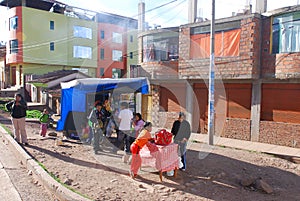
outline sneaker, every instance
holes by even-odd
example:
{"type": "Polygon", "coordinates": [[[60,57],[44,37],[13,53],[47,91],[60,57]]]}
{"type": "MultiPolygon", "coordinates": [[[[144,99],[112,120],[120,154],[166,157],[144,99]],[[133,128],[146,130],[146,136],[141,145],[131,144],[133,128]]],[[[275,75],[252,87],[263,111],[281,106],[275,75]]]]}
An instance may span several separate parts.
{"type": "Polygon", "coordinates": [[[186,169],[184,168],[180,168],[181,171],[186,171],[186,169]]]}
{"type": "Polygon", "coordinates": [[[26,146],[30,145],[26,142],[26,143],[23,144],[26,146]]]}

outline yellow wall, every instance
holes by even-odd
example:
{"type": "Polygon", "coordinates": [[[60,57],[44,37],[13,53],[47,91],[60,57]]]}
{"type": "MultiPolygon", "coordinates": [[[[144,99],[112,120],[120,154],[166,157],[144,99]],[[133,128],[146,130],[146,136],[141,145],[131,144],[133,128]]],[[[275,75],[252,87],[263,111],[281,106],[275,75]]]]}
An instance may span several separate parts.
{"type": "Polygon", "coordinates": [[[68,46],[67,25],[67,17],[63,15],[52,13],[26,7],[22,7],[22,11],[23,37],[23,62],[26,63],[55,64],[60,65],[67,65],[67,50],[68,46]],[[50,21],[54,21],[55,25],[55,29],[50,31],[50,21]],[[50,42],[54,42],[55,46],[55,51],[50,51],[50,42]]]}
{"type": "MultiPolygon", "coordinates": [[[[43,64],[54,65],[82,67],[90,67],[97,68],[97,23],[92,21],[88,21],[70,17],[60,14],[53,13],[25,7],[22,7],[23,19],[22,21],[23,25],[23,45],[24,49],[23,54],[23,62],[27,63],[43,64]],[[73,45],[88,46],[93,48],[93,52],[92,59],[83,59],[73,58],[73,45]],[[83,26],[92,29],[93,36],[92,39],[74,38],[73,33],[73,26],[75,25],[83,26]],[[55,49],[54,51],[50,51],[50,42],[54,42],[55,49]],[[50,30],[50,21],[54,21],[54,30],[50,30]]],[[[49,72],[49,69],[37,69],[40,71],[44,71],[49,72]]],[[[39,74],[40,72],[33,71],[39,74]]]]}
{"type": "Polygon", "coordinates": [[[138,30],[129,30],[127,33],[127,75],[129,78],[130,74],[130,65],[137,65],[138,63],[138,37],[137,39],[138,30]],[[131,60],[130,56],[130,52],[134,53],[133,54],[133,58],[131,60]],[[133,36],[133,42],[130,42],[130,36],[133,36]]]}
{"type": "Polygon", "coordinates": [[[77,19],[76,18],[68,17],[68,33],[69,37],[68,44],[68,61],[69,61],[68,65],[75,66],[80,65],[78,66],[87,67],[97,67],[97,56],[98,52],[97,47],[97,23],[93,21],[89,21],[77,19]],[[81,46],[87,46],[92,48],[92,59],[88,59],[74,58],[73,55],[73,47],[74,45],[81,46]],[[80,26],[90,28],[93,30],[92,33],[92,39],[80,38],[75,38],[73,35],[73,26],[80,26]]]}

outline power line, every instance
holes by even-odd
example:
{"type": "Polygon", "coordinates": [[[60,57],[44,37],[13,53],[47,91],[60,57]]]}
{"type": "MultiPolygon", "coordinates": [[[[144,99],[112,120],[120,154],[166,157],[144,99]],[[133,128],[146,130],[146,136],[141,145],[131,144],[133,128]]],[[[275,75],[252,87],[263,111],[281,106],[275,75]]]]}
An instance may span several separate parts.
{"type": "MultiPolygon", "coordinates": [[[[168,8],[168,10],[164,12],[163,11],[159,13],[154,16],[151,17],[150,19],[151,19],[161,16],[163,14],[165,14],[172,11],[172,9],[173,9],[179,6],[185,2],[187,0],[184,0],[182,1],[170,8],[168,8]]],[[[178,14],[179,13],[175,14],[178,15],[178,14]]]]}

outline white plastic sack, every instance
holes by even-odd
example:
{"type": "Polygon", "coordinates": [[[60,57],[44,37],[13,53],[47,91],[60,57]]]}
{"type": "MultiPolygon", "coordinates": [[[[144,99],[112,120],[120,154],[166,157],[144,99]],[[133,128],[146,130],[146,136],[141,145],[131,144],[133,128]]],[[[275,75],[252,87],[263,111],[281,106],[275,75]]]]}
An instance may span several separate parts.
{"type": "Polygon", "coordinates": [[[179,157],[179,168],[183,168],[183,164],[181,160],[181,157],[179,157]]]}
{"type": "Polygon", "coordinates": [[[169,177],[174,176],[174,170],[170,170],[172,171],[167,171],[167,176],[171,176],[169,177]]]}

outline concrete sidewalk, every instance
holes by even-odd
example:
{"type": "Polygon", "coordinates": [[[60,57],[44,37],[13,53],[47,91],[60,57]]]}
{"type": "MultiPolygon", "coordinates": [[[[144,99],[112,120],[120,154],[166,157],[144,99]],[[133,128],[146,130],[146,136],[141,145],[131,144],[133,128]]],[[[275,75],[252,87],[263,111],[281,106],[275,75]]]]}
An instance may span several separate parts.
{"type": "MultiPolygon", "coordinates": [[[[214,137],[214,145],[222,146],[240,149],[244,150],[253,151],[270,154],[287,156],[292,157],[300,157],[300,149],[296,148],[282,146],[270,144],[255,142],[240,140],[221,137],[214,137]]],[[[191,135],[190,142],[191,142],[195,141],[203,143],[208,144],[208,135],[204,134],[198,134],[194,133],[191,135]]],[[[197,143],[191,143],[189,144],[189,148],[198,151],[198,148],[197,143]]]]}
{"type": "MultiPolygon", "coordinates": [[[[13,184],[1,162],[0,163],[0,194],[1,200],[10,201],[20,201],[22,200],[18,192],[13,184]]],[[[3,158],[0,159],[3,160],[3,158]]],[[[7,160],[6,158],[5,160],[7,160]]]]}
{"type": "MultiPolygon", "coordinates": [[[[83,197],[67,188],[63,185],[59,183],[46,172],[21,146],[6,132],[4,128],[0,126],[0,137],[4,139],[7,143],[6,145],[9,150],[14,154],[18,161],[20,161],[24,164],[28,171],[31,170],[34,178],[36,178],[40,183],[60,200],[75,201],[87,201],[91,199],[83,197]]],[[[13,185],[10,180],[9,181],[5,175],[5,172],[1,172],[1,171],[5,169],[0,167],[0,184],[4,184],[0,187],[0,200],[18,201],[18,193],[13,185]],[[9,186],[10,190],[6,190],[9,186]],[[2,192],[3,194],[4,197],[2,197],[2,192]]],[[[28,138],[32,137],[33,133],[28,133],[28,138]]],[[[5,160],[5,158],[1,158],[1,160],[5,160]]],[[[6,174],[8,177],[7,173],[6,174]]]]}

